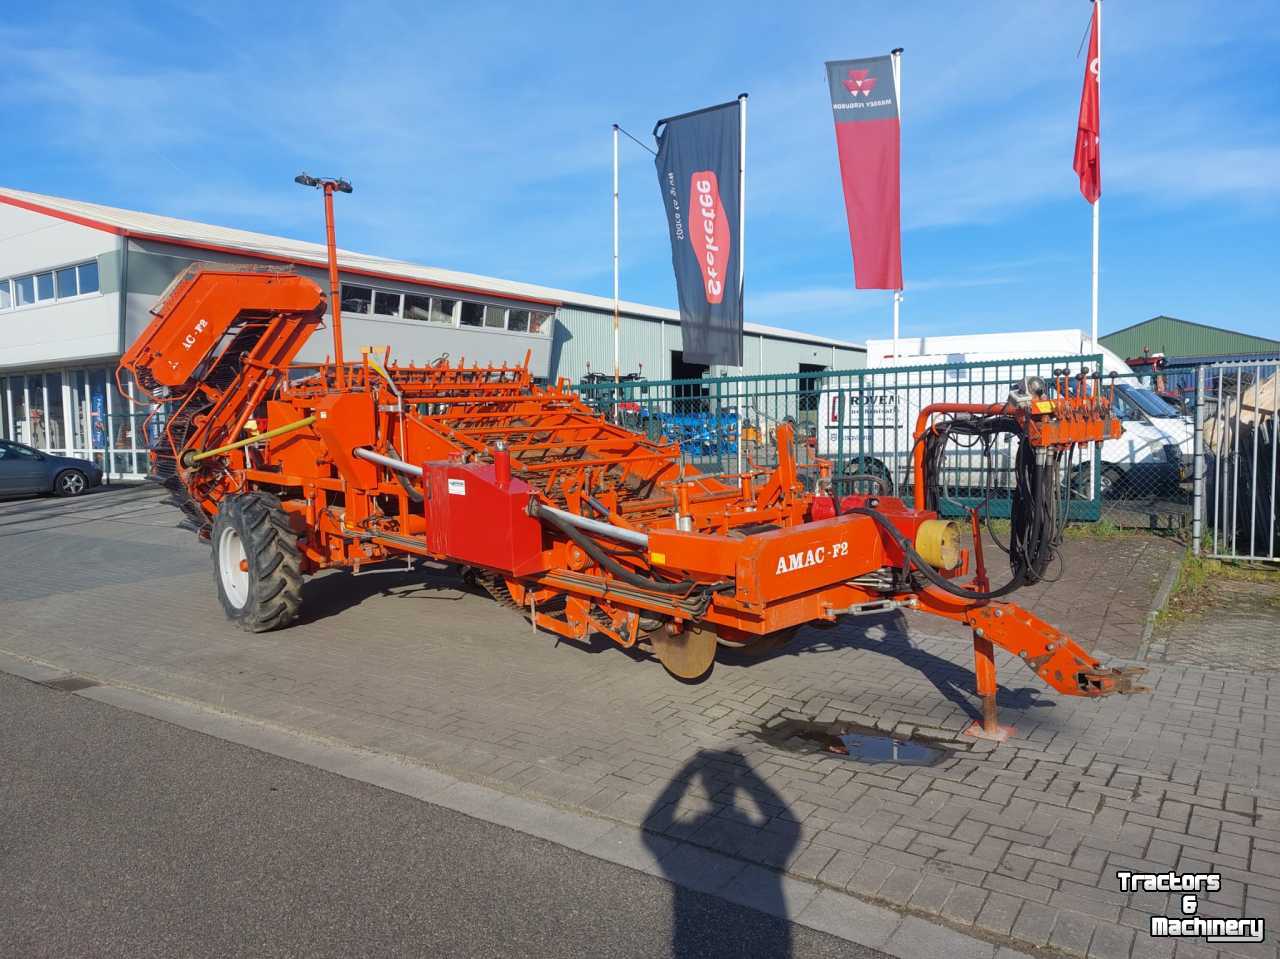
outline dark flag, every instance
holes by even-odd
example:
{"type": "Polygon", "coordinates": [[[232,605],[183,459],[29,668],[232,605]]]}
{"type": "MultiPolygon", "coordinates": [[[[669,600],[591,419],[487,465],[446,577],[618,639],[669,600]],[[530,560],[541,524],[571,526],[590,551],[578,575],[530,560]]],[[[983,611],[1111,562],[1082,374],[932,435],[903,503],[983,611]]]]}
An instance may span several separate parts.
{"type": "Polygon", "coordinates": [[[1096,203],[1101,193],[1100,150],[1099,142],[1100,126],[1100,94],[1099,7],[1095,4],[1091,22],[1089,46],[1078,119],[1078,127],[1073,160],[1073,167],[1078,176],[1081,193],[1090,204],[1096,203]]]}
{"type": "Polygon", "coordinates": [[[842,182],[853,253],[856,288],[899,290],[903,288],[900,231],[900,113],[891,55],[826,63],[833,111],[842,182]]]}
{"type": "Polygon", "coordinates": [[[658,143],[656,166],[668,220],[681,317],[684,360],[696,363],[741,366],[743,321],[740,218],[741,100],[658,121],[653,131],[658,143]]]}

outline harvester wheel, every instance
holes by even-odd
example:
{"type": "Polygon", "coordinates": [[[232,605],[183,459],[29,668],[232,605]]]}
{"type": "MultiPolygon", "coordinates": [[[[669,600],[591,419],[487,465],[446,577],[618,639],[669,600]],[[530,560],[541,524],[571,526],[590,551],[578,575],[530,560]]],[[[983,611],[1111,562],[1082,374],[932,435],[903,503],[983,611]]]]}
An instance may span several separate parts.
{"type": "Polygon", "coordinates": [[[674,636],[665,628],[657,630],[648,637],[654,652],[668,672],[680,679],[692,681],[700,679],[709,674],[714,663],[717,645],[715,632],[695,626],[690,626],[674,636]]]}
{"type": "Polygon", "coordinates": [[[211,536],[214,575],[220,601],[228,617],[242,629],[257,633],[282,628],[292,624],[299,614],[302,597],[301,554],[287,516],[275,497],[265,493],[249,493],[225,497],[213,522],[211,536]]]}

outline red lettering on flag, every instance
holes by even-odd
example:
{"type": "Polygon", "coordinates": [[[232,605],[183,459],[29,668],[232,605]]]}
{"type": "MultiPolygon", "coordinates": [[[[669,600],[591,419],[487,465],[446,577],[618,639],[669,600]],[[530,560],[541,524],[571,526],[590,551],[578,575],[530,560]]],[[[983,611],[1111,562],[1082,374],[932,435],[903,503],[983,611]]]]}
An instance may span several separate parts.
{"type": "Polygon", "coordinates": [[[722,203],[716,174],[712,171],[697,171],[691,176],[690,199],[687,232],[702,274],[705,298],[709,304],[718,304],[722,302],[728,277],[726,271],[730,253],[730,234],[728,222],[722,203]]]}

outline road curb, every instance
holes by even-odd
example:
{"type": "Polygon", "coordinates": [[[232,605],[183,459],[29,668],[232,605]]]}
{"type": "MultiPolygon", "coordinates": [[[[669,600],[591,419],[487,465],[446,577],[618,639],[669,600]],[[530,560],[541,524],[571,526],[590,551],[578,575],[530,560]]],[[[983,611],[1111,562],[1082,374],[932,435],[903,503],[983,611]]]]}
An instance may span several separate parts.
{"type": "Polygon", "coordinates": [[[1186,554],[1182,552],[1175,555],[1153,600],[1152,606],[1146,617],[1139,647],[1136,658],[1145,661],[1155,656],[1163,660],[1165,652],[1165,642],[1163,638],[1158,641],[1153,641],[1154,629],[1158,616],[1164,608],[1179,577],[1186,554]]]}
{"type": "MultiPolygon", "coordinates": [[[[698,890],[901,959],[917,959],[925,935],[934,954],[977,959],[1026,959],[1030,955],[828,887],[687,842],[656,835],[626,823],[549,804],[457,778],[436,769],[397,757],[223,712],[200,703],[104,681],[69,693],[453,810],[483,822],[499,825],[686,887],[698,890]],[[781,884],[782,897],[761,896],[760,891],[764,879],[781,884]]],[[[44,685],[75,678],[93,679],[46,663],[0,651],[0,671],[44,685]]]]}

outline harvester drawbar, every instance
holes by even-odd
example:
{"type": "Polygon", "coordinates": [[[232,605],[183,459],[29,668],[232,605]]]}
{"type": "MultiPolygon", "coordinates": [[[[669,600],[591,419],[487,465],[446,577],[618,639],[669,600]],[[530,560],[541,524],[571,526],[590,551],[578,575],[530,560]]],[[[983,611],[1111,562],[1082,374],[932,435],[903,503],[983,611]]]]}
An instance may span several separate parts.
{"type": "Polygon", "coordinates": [[[1044,574],[1059,534],[1061,460],[1118,431],[1103,384],[1082,374],[1025,382],[1003,405],[926,407],[917,426],[914,501],[841,491],[828,462],[798,464],[790,424],[776,427],[776,466],[712,477],[689,466],[676,444],[628,431],[590,408],[565,383],[537,386],[526,366],[394,365],[385,351],[363,348],[358,364],[343,361],[331,194],[351,190],[343,181],[298,179],[325,191],[330,243],[330,294],[295,272],[197,263],[178,277],[153,309],[154,319],[120,363],[169,414],[152,454],[153,473],[171,489],[199,534],[210,540],[219,598],[229,618],[251,632],[287,627],[299,614],[304,575],[416,556],[456,564],[499,600],[522,611],[537,627],[578,641],[598,632],[624,648],[647,648],[673,675],[690,681],[710,673],[719,644],[753,655],[779,647],[802,625],[890,609],[913,609],[971,627],[978,691],[985,708],[973,734],[998,738],[994,646],[1009,650],[1059,693],[1089,697],[1137,691],[1134,669],[1105,668],[1069,637],[1003,597],[1044,574]],[[994,589],[987,580],[974,513],[974,555],[959,547],[959,527],[929,508],[930,471],[938,469],[950,434],[985,443],[998,433],[1011,433],[1020,441],[1010,550],[1013,579],[994,589]],[[307,367],[292,362],[322,321],[332,311],[334,361],[307,367]]]}

